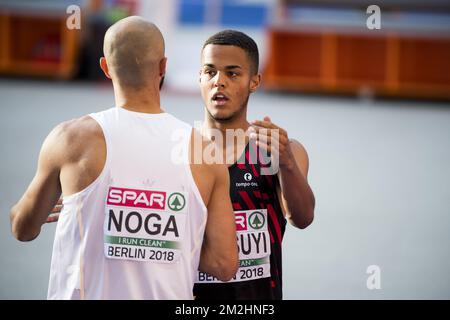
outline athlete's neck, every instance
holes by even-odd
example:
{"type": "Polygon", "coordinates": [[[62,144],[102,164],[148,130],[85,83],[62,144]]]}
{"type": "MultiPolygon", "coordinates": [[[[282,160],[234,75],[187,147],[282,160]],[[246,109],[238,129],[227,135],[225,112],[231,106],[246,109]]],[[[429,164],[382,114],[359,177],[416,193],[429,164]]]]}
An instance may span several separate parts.
{"type": "Polygon", "coordinates": [[[148,89],[138,90],[126,90],[118,86],[114,86],[115,100],[116,106],[123,108],[130,111],[144,113],[161,113],[165,112],[161,109],[160,102],[160,94],[159,90],[152,90],[148,89]]]}
{"type": "Polygon", "coordinates": [[[237,115],[235,118],[226,120],[217,120],[212,117],[208,112],[205,112],[205,119],[203,124],[203,128],[207,131],[209,129],[217,129],[221,131],[225,136],[227,130],[236,130],[240,129],[246,131],[250,127],[250,123],[247,121],[245,112],[242,113],[242,115],[237,115]]]}
{"type": "Polygon", "coordinates": [[[216,145],[220,148],[222,148],[224,160],[226,164],[230,165],[236,162],[244,150],[249,140],[248,133],[248,129],[251,125],[246,118],[246,112],[242,113],[242,117],[238,117],[225,121],[216,120],[211,117],[206,111],[205,120],[202,127],[202,134],[210,139],[217,134],[213,130],[220,130],[222,139],[214,139],[215,143],[221,142],[221,145],[216,145]]]}

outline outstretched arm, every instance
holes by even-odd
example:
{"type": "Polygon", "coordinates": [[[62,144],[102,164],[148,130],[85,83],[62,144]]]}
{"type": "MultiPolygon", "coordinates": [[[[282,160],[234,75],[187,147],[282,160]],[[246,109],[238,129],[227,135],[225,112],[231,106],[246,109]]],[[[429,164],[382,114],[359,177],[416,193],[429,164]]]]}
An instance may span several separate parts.
{"type": "Polygon", "coordinates": [[[57,202],[61,194],[61,187],[59,179],[61,163],[58,141],[63,134],[62,126],[58,126],[50,133],[44,142],[39,157],[37,171],[27,190],[17,204],[11,209],[10,218],[13,235],[20,241],[30,241],[34,239],[39,235],[42,224],[45,223],[49,213],[57,202]]]}

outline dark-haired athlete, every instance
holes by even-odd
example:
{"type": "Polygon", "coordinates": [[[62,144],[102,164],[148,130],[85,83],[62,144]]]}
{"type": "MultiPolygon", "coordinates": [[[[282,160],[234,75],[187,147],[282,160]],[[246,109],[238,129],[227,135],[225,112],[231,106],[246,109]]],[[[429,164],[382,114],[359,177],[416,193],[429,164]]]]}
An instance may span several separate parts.
{"type": "Polygon", "coordinates": [[[202,52],[202,68],[200,72],[200,85],[205,107],[204,133],[210,136],[212,129],[218,129],[226,138],[226,130],[232,130],[238,136],[236,141],[224,146],[225,161],[229,164],[230,186],[230,194],[235,216],[241,266],[232,282],[223,283],[211,275],[200,272],[197,283],[194,287],[194,294],[198,300],[225,299],[282,299],[282,254],[281,246],[287,217],[294,226],[304,229],[313,221],[315,200],[307,181],[309,163],[307,152],[299,142],[288,139],[286,131],[272,123],[268,117],[250,124],[247,119],[247,105],[250,93],[255,92],[259,86],[261,77],[258,72],[259,58],[257,45],[250,37],[238,31],[226,30],[213,35],[205,42],[202,52]],[[263,129],[279,129],[279,142],[277,146],[279,158],[279,174],[265,175],[260,174],[266,166],[259,148],[274,152],[272,145],[263,142],[267,136],[263,129]],[[249,140],[249,135],[257,136],[249,140]],[[257,163],[251,160],[257,158],[257,163]]]}
{"type": "Polygon", "coordinates": [[[240,254],[240,267],[234,278],[229,283],[222,283],[212,276],[201,272],[194,288],[194,294],[198,300],[224,299],[282,299],[282,241],[287,217],[293,226],[304,229],[313,221],[315,202],[314,195],[307,182],[307,176],[309,163],[307,152],[299,142],[289,139],[286,131],[272,123],[268,117],[250,124],[247,119],[247,105],[250,94],[256,91],[262,78],[258,72],[259,58],[257,45],[250,37],[241,32],[230,30],[225,30],[210,37],[203,46],[201,59],[200,84],[203,100],[205,104],[205,119],[203,130],[206,135],[214,129],[220,130],[225,138],[227,130],[234,130],[237,139],[227,140],[223,147],[224,160],[229,164],[230,184],[230,194],[236,219],[237,237],[240,254]],[[263,161],[262,150],[279,155],[279,170],[277,174],[262,175],[263,161]],[[270,143],[269,129],[278,129],[279,137],[277,145],[270,143]]]}
{"type": "Polygon", "coordinates": [[[194,282],[198,269],[209,272],[226,281],[234,275],[237,269],[238,259],[233,212],[228,194],[228,174],[225,165],[197,163],[190,161],[202,148],[196,148],[193,142],[199,134],[188,125],[162,110],[160,103],[160,87],[166,68],[165,48],[163,36],[157,26],[139,17],[126,17],[110,27],[105,35],[104,54],[100,61],[102,70],[113,83],[116,107],[59,124],[49,135],[42,146],[36,175],[21,199],[10,211],[12,233],[19,241],[30,241],[38,236],[50,210],[62,193],[64,197],[64,208],[61,212],[55,234],[48,292],[48,299],[191,299],[194,282]],[[174,159],[172,150],[181,146],[186,152],[180,162],[174,159]],[[175,141],[172,137],[174,132],[181,134],[181,140],[175,141]]]}

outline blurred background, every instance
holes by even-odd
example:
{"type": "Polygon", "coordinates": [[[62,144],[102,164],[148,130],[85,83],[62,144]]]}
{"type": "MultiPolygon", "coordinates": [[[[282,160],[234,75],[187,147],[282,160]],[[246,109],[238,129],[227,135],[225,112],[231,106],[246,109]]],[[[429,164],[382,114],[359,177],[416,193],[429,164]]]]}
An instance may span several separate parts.
{"type": "Polygon", "coordinates": [[[374,3],[370,0],[163,0],[0,0],[0,139],[2,154],[0,165],[0,299],[45,299],[46,295],[55,225],[45,225],[39,237],[31,243],[19,243],[10,234],[9,209],[21,196],[35,173],[38,154],[43,140],[54,126],[63,121],[112,107],[114,103],[112,86],[103,76],[98,64],[102,51],[104,33],[111,24],[128,15],[140,15],[156,23],[165,36],[168,67],[161,105],[169,112],[190,124],[203,119],[203,107],[198,88],[201,44],[212,34],[223,29],[238,29],[253,37],[260,49],[263,87],[250,98],[248,118],[252,120],[267,116],[305,146],[310,158],[309,182],[316,195],[316,219],[305,231],[287,227],[283,245],[284,299],[450,299],[450,2],[446,0],[387,0],[374,3]],[[373,3],[381,8],[381,30],[370,30],[365,23],[371,14],[365,11],[373,3]],[[368,269],[373,264],[380,269],[380,288],[370,290],[367,285],[368,269]],[[80,7],[80,29],[69,29],[67,23],[76,11],[67,9],[72,5],[80,7]]]}

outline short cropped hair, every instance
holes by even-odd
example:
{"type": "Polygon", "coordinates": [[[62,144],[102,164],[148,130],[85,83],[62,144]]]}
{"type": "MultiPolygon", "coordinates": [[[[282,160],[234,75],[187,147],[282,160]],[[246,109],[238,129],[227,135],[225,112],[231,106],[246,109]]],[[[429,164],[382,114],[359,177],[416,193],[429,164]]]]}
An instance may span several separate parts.
{"type": "Polygon", "coordinates": [[[251,70],[253,74],[257,74],[259,69],[259,53],[257,45],[255,41],[250,37],[244,33],[239,31],[233,30],[224,30],[215,34],[208,38],[204,44],[202,50],[208,45],[229,45],[238,47],[244,50],[248,56],[250,60],[251,64],[251,70]]]}

